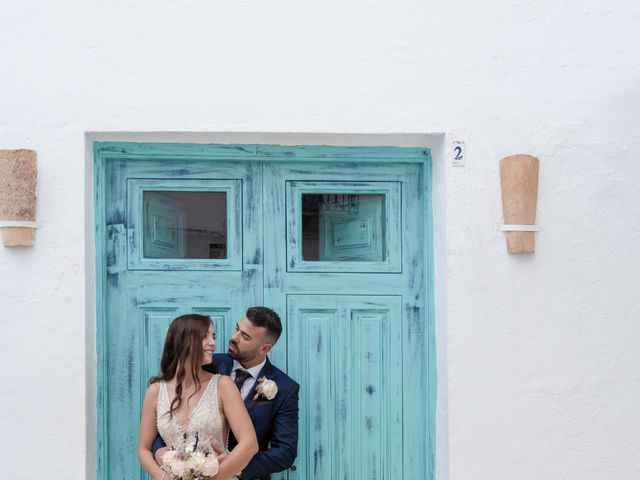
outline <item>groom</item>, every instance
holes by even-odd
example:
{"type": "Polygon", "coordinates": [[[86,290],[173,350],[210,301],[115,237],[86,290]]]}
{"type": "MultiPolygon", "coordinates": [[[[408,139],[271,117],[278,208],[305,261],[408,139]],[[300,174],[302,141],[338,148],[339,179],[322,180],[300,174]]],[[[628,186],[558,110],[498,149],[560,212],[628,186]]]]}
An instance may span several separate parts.
{"type": "MultiPolygon", "coordinates": [[[[241,473],[240,480],[268,480],[271,473],[282,471],[292,466],[297,454],[298,428],[298,399],[299,385],[282,371],[271,364],[266,355],[278,339],[282,331],[280,319],[276,312],[266,307],[258,306],[249,308],[243,318],[239,320],[229,343],[228,354],[214,354],[213,363],[206,370],[230,376],[238,387],[254,426],[259,446],[259,451],[241,473]]],[[[155,450],[165,446],[159,436],[153,446],[157,460],[160,455],[155,450]]],[[[236,444],[236,440],[231,433],[228,447],[230,451],[236,444]]]]}

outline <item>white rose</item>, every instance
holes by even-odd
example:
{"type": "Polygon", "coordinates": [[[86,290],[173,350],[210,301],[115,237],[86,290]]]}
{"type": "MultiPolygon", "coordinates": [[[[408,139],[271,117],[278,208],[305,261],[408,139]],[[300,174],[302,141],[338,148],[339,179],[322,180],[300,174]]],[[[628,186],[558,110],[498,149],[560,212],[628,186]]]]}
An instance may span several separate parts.
{"type": "Polygon", "coordinates": [[[278,392],[278,387],[273,380],[268,380],[265,378],[260,385],[260,393],[265,396],[269,400],[273,400],[278,392]]]}
{"type": "Polygon", "coordinates": [[[163,454],[162,459],[164,464],[168,464],[172,463],[174,459],[176,454],[176,450],[168,450],[163,454]]]}
{"type": "Polygon", "coordinates": [[[171,470],[173,474],[179,477],[183,477],[187,475],[190,471],[189,467],[187,467],[186,462],[181,460],[175,460],[171,465],[171,470]]]}
{"type": "Polygon", "coordinates": [[[200,471],[204,461],[206,457],[202,452],[196,452],[191,454],[189,458],[187,459],[186,464],[187,468],[192,469],[196,472],[200,471]]]}
{"type": "Polygon", "coordinates": [[[211,455],[206,457],[201,467],[201,471],[203,475],[207,477],[211,477],[215,476],[218,472],[219,467],[219,463],[215,455],[211,455]]]}

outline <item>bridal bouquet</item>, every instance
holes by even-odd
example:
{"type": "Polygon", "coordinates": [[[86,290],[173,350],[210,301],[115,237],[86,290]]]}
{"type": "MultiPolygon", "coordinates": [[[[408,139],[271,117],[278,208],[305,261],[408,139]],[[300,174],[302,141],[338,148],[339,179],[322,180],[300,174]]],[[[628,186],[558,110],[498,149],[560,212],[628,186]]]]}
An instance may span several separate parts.
{"type": "Polygon", "coordinates": [[[215,452],[209,448],[197,446],[195,449],[191,446],[174,450],[169,450],[163,454],[163,468],[170,476],[171,480],[205,480],[216,475],[218,471],[219,465],[215,452]]]}

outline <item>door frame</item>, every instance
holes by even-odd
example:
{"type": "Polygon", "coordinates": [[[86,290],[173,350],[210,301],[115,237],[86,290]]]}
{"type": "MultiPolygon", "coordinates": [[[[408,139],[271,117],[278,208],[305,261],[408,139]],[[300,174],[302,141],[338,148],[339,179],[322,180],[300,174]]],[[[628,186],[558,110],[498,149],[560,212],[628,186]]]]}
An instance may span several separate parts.
{"type": "Polygon", "coordinates": [[[156,160],[169,158],[177,162],[203,161],[222,162],[228,161],[295,162],[315,162],[320,163],[342,161],[353,163],[419,163],[423,166],[424,212],[424,232],[425,244],[423,249],[425,284],[426,341],[424,346],[427,365],[426,379],[427,391],[427,427],[425,433],[428,447],[426,462],[430,480],[435,477],[437,375],[436,368],[435,301],[434,269],[432,155],[428,147],[409,147],[375,146],[353,147],[314,145],[216,144],[112,142],[94,141],[93,146],[93,184],[95,252],[95,294],[97,375],[96,382],[97,436],[96,440],[97,476],[99,480],[105,480],[105,453],[107,448],[106,387],[106,355],[107,329],[105,305],[107,283],[106,274],[106,233],[105,222],[106,200],[106,163],[115,160],[156,160]]]}

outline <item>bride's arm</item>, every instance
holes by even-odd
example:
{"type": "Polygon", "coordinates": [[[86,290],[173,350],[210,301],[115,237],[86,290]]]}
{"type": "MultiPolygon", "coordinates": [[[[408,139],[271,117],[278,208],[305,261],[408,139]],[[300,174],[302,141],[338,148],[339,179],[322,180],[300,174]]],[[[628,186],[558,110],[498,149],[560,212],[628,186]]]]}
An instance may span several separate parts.
{"type": "Polygon", "coordinates": [[[218,380],[218,391],[221,408],[238,443],[232,450],[220,465],[219,472],[214,478],[222,480],[233,476],[240,472],[249,462],[258,450],[258,445],[254,428],[238,389],[233,382],[230,377],[221,375],[218,380]]]}
{"type": "Polygon", "coordinates": [[[138,456],[143,469],[155,480],[159,480],[167,476],[154,459],[152,451],[152,445],[157,435],[156,412],[159,384],[154,382],[148,388],[143,403],[140,427],[138,447],[138,456]]]}

